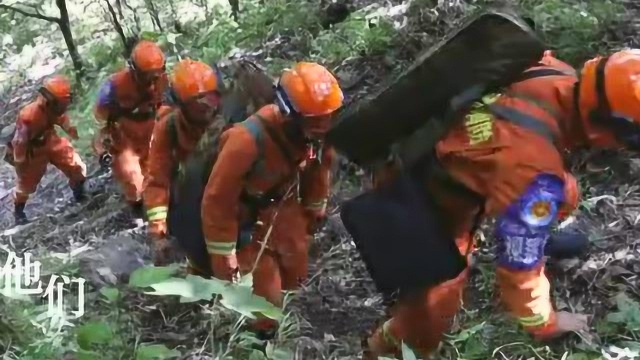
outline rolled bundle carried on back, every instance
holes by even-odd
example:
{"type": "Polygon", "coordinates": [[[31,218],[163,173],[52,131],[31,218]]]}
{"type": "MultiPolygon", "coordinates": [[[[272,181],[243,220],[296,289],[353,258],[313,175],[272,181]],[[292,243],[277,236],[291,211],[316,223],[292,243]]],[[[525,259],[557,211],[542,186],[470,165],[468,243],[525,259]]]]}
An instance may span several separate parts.
{"type": "MultiPolygon", "coordinates": [[[[474,88],[478,97],[509,84],[526,69],[541,59],[545,50],[544,45],[525,21],[514,15],[495,11],[488,11],[473,17],[439,43],[420,54],[414,64],[388,86],[371,98],[348,106],[341,112],[327,139],[341,154],[361,165],[367,165],[388,155],[393,144],[401,142],[429,122],[441,122],[430,126],[450,128],[452,119],[440,119],[449,109],[452,99],[474,88]]],[[[432,135],[440,135],[431,130],[432,135]]]]}

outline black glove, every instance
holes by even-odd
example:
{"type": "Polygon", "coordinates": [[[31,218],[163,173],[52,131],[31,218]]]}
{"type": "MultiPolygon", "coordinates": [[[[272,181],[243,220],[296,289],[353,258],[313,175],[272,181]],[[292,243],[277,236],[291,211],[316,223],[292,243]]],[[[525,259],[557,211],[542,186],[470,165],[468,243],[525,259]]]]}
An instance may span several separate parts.
{"type": "Polygon", "coordinates": [[[586,234],[572,232],[561,231],[556,233],[551,234],[545,246],[545,255],[555,259],[565,259],[579,257],[586,253],[589,247],[589,240],[586,234]]]}
{"type": "Polygon", "coordinates": [[[108,169],[111,165],[113,161],[112,155],[110,153],[106,152],[99,156],[99,165],[104,169],[108,169]]]}

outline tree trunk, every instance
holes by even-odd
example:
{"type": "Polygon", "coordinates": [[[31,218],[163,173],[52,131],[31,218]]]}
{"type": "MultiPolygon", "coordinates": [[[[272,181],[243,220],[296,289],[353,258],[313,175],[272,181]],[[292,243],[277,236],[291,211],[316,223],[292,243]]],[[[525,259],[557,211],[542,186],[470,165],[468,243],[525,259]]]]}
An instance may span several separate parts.
{"type": "Polygon", "coordinates": [[[117,18],[116,12],[110,3],[109,0],[105,0],[106,4],[107,4],[108,10],[112,18],[114,27],[116,31],[119,35],[125,49],[125,53],[128,53],[127,48],[127,39],[121,26],[117,18]]]}
{"type": "Polygon", "coordinates": [[[124,5],[133,13],[134,19],[136,26],[136,32],[135,30],[136,37],[141,31],[140,19],[139,17],[136,10],[128,4],[125,0],[121,0],[124,5]]]}
{"type": "Polygon", "coordinates": [[[33,13],[13,6],[0,3],[0,9],[4,9],[9,10],[27,17],[34,18],[58,24],[62,33],[75,69],[76,78],[80,86],[82,77],[84,74],[84,68],[82,60],[76,48],[71,30],[68,13],[65,0],[56,0],[56,4],[59,10],[60,14],[59,18],[41,14],[35,6],[33,13]]]}
{"type": "Polygon", "coordinates": [[[163,29],[159,19],[159,17],[157,9],[153,3],[153,0],[145,1],[145,2],[148,9],[153,22],[158,28],[160,32],[163,32],[163,29]]]}
{"type": "Polygon", "coordinates": [[[173,0],[168,0],[168,1],[171,11],[174,21],[177,22],[177,14],[174,2],[173,0]]]}
{"type": "Polygon", "coordinates": [[[84,68],[82,60],[78,52],[74,42],[73,37],[70,26],[69,18],[65,0],[56,0],[56,4],[59,9],[60,13],[60,19],[58,24],[62,33],[70,55],[76,74],[76,78],[79,82],[84,74],[84,68]]]}
{"type": "Polygon", "coordinates": [[[121,0],[116,0],[116,7],[118,11],[118,13],[120,17],[120,19],[124,19],[123,11],[122,10],[122,5],[121,0]]]}
{"type": "Polygon", "coordinates": [[[204,7],[205,13],[205,18],[208,19],[209,17],[209,12],[208,7],[207,0],[201,0],[200,3],[200,5],[204,7]]]}
{"type": "Polygon", "coordinates": [[[239,0],[229,0],[229,4],[230,4],[232,10],[232,14],[234,21],[238,22],[239,4],[239,0]]]}

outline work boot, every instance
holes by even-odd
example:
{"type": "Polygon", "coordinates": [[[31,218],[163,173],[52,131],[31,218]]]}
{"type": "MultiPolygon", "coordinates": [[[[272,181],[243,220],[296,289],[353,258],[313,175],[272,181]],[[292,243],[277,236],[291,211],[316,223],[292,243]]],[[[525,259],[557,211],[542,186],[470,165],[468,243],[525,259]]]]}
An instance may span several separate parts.
{"type": "Polygon", "coordinates": [[[130,208],[130,210],[132,218],[137,219],[144,220],[144,208],[142,199],[137,201],[133,202],[129,202],[130,208]]]}
{"type": "Polygon", "coordinates": [[[252,331],[256,336],[257,339],[261,340],[266,341],[274,339],[278,330],[278,322],[274,320],[264,317],[260,317],[254,321],[251,325],[252,331]]]}
{"type": "Polygon", "coordinates": [[[85,200],[86,199],[85,192],[84,183],[85,185],[85,180],[79,182],[72,186],[70,186],[73,194],[73,196],[76,202],[80,202],[85,200]]]}
{"type": "Polygon", "coordinates": [[[277,329],[273,328],[269,329],[259,329],[255,330],[255,334],[257,339],[265,341],[273,340],[275,338],[277,331],[277,329]]]}
{"type": "Polygon", "coordinates": [[[564,231],[561,231],[556,233],[551,234],[545,246],[545,255],[554,259],[566,259],[580,257],[586,253],[589,247],[589,240],[587,235],[581,233],[564,231]]]}
{"type": "Polygon", "coordinates": [[[14,217],[15,225],[23,225],[29,222],[24,211],[26,204],[27,203],[15,203],[14,213],[14,217]]]}
{"type": "Polygon", "coordinates": [[[386,357],[390,355],[397,358],[401,356],[400,350],[394,345],[387,342],[383,333],[382,327],[380,327],[370,336],[366,336],[361,339],[361,344],[363,352],[363,360],[374,360],[386,355],[386,357]]]}

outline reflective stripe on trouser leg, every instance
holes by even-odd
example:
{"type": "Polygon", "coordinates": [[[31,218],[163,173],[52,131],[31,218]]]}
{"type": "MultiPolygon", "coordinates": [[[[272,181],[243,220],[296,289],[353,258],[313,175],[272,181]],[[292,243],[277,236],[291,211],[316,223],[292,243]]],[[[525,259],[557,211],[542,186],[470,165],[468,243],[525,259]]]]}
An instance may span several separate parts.
{"type": "Polygon", "coordinates": [[[149,221],[164,220],[168,219],[167,218],[168,210],[168,206],[159,206],[148,209],[146,213],[149,221]]]}
{"type": "Polygon", "coordinates": [[[26,203],[30,197],[30,193],[28,192],[20,191],[18,187],[16,187],[16,188],[13,195],[13,199],[15,204],[19,204],[26,203]]]}

